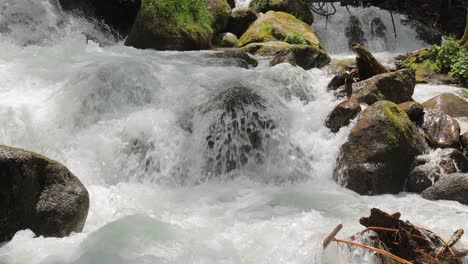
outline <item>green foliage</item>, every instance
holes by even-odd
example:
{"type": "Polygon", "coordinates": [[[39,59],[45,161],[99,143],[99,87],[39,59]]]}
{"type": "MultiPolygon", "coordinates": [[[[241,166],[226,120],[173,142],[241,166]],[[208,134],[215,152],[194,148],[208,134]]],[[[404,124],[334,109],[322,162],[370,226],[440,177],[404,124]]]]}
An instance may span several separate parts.
{"type": "Polygon", "coordinates": [[[295,44],[310,45],[310,43],[306,40],[300,34],[296,32],[291,32],[293,33],[290,33],[285,37],[284,42],[286,42],[290,44],[295,44]]]}
{"type": "Polygon", "coordinates": [[[443,70],[450,70],[451,66],[455,63],[459,52],[461,48],[460,47],[453,39],[449,39],[445,41],[444,42],[438,52],[437,60],[439,64],[443,70]]]}
{"type": "Polygon", "coordinates": [[[212,33],[211,22],[212,18],[208,10],[206,0],[145,0],[142,4],[144,13],[153,15],[153,21],[157,21],[157,26],[162,26],[166,27],[171,26],[175,28],[183,28],[189,31],[197,31],[200,26],[212,33]]]}
{"type": "Polygon", "coordinates": [[[466,85],[468,84],[468,50],[466,49],[461,49],[458,53],[455,61],[451,67],[451,69],[449,73],[451,77],[452,76],[458,78],[460,81],[466,85]]]}

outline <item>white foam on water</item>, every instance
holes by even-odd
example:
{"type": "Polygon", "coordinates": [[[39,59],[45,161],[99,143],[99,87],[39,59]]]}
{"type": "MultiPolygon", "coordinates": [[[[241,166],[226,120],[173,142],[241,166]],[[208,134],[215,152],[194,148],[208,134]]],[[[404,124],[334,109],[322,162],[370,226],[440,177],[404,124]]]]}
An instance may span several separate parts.
{"type": "MultiPolygon", "coordinates": [[[[372,197],[360,196],[335,184],[331,178],[340,146],[346,141],[350,126],[335,135],[322,125],[327,115],[337,102],[326,91],[326,86],[331,77],[324,71],[316,69],[305,71],[300,68],[284,64],[269,68],[264,65],[250,70],[228,66],[209,56],[211,52],[162,52],[138,50],[118,44],[103,48],[94,43],[87,44],[78,27],[63,25],[52,27],[58,13],[32,10],[42,22],[34,35],[35,43],[26,43],[28,24],[14,26],[0,41],[0,129],[0,143],[39,152],[63,163],[82,180],[89,191],[91,203],[88,217],[83,232],[64,238],[35,237],[31,231],[21,231],[8,243],[0,248],[0,264],[179,263],[373,263],[372,254],[356,250],[349,251],[332,245],[325,253],[322,249],[322,239],[339,223],[344,224],[343,237],[360,230],[359,217],[368,215],[370,208],[377,207],[390,212],[400,211],[404,218],[448,237],[457,228],[468,229],[468,207],[455,202],[445,201],[427,201],[414,194],[385,195],[372,197]],[[179,177],[198,178],[200,173],[198,159],[188,159],[202,155],[194,146],[206,140],[192,135],[181,125],[209,95],[235,85],[244,85],[262,93],[269,102],[275,102],[270,109],[281,121],[282,133],[279,141],[301,148],[304,157],[270,154],[263,169],[246,171],[234,179],[212,180],[196,184],[181,185],[172,179],[179,177]],[[300,159],[308,164],[305,181],[277,183],[267,180],[273,176],[282,177],[281,173],[295,164],[294,159],[300,159]],[[302,101],[293,94],[304,95],[308,101],[302,101]],[[50,26],[57,35],[49,38],[50,26]]],[[[2,14],[26,10],[31,1],[8,0],[2,4],[2,14]]],[[[49,9],[49,2],[41,1],[38,10],[49,9]]],[[[417,89],[416,98],[423,99],[429,96],[417,89]]],[[[194,132],[206,124],[192,123],[194,132]]],[[[78,23],[79,18],[67,17],[68,23],[78,23]]],[[[443,86],[434,86],[437,92],[445,90],[443,86]]],[[[468,245],[468,238],[463,237],[461,243],[468,245]]]]}

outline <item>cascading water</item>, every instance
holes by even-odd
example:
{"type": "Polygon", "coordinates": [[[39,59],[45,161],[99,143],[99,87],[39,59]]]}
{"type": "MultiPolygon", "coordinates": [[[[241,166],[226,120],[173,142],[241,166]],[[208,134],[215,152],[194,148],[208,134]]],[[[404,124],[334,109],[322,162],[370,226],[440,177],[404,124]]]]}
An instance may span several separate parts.
{"type": "MultiPolygon", "coordinates": [[[[161,52],[133,49],[118,43],[104,48],[93,42],[85,43],[87,31],[106,42],[116,41],[108,34],[99,32],[92,23],[63,13],[49,1],[5,0],[0,5],[0,97],[1,143],[42,153],[63,163],[82,180],[90,193],[91,205],[84,231],[65,238],[34,237],[33,233],[27,230],[18,232],[11,242],[0,247],[0,264],[182,263],[373,263],[372,255],[358,250],[335,249],[322,251],[322,238],[338,223],[344,223],[342,234],[351,234],[360,228],[357,220],[375,206],[391,212],[397,211],[416,224],[427,227],[441,234],[451,234],[455,227],[467,229],[468,208],[455,202],[425,200],[413,194],[386,195],[371,197],[361,196],[336,185],[331,179],[339,149],[345,141],[350,128],[344,128],[334,135],[322,125],[328,113],[336,103],[326,91],[325,86],[331,78],[325,71],[314,69],[307,71],[285,64],[269,68],[263,62],[257,69],[244,69],[227,65],[220,59],[214,59],[209,52],[161,52]],[[218,106],[210,104],[214,99],[224,98],[233,108],[240,107],[234,96],[240,93],[248,94],[252,102],[242,106],[243,116],[224,115],[218,106]],[[218,158],[217,151],[227,146],[248,154],[246,160],[239,153],[218,158]],[[255,126],[261,127],[258,133],[266,133],[270,139],[260,144],[255,140],[255,126]],[[218,161],[219,167],[206,165],[209,159],[218,161]],[[260,106],[263,110],[256,112],[250,108],[260,106]]],[[[328,39],[327,48],[336,53],[347,52],[338,45],[344,38],[335,39],[336,49],[328,39]]],[[[324,41],[335,29],[332,22],[326,32],[319,28],[324,41]]],[[[407,45],[397,41],[396,47],[387,49],[394,52],[407,45]]],[[[416,94],[415,98],[428,96],[425,91],[416,94]]],[[[462,243],[467,244],[468,238],[462,238],[462,243]]]]}

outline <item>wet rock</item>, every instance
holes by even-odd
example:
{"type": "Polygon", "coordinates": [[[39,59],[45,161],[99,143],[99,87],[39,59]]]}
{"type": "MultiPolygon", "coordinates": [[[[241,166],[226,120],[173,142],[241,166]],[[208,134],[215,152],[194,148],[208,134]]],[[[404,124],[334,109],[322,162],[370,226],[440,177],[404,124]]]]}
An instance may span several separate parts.
{"type": "Polygon", "coordinates": [[[342,86],[344,86],[346,82],[346,77],[344,74],[340,74],[335,76],[334,76],[327,86],[327,91],[332,91],[336,90],[342,86]]]}
{"type": "Polygon", "coordinates": [[[330,128],[332,132],[336,133],[341,129],[339,128],[349,125],[350,121],[356,117],[362,109],[359,103],[356,99],[347,99],[336,106],[332,111],[327,118],[325,122],[326,127],[330,128]]]}
{"type": "Polygon", "coordinates": [[[252,0],[248,6],[257,12],[265,13],[268,11],[281,11],[292,15],[306,23],[310,25],[314,22],[314,18],[312,13],[309,9],[307,5],[299,0],[277,0],[273,1],[265,0],[252,0]]]}
{"type": "Polygon", "coordinates": [[[409,102],[402,103],[398,105],[409,117],[411,121],[418,123],[418,124],[422,122],[424,114],[424,108],[421,104],[414,101],[407,101],[409,102]]]}
{"type": "Polygon", "coordinates": [[[249,68],[258,66],[258,61],[250,56],[245,52],[240,50],[234,49],[233,50],[229,50],[221,52],[214,54],[215,57],[223,59],[226,59],[225,64],[230,65],[236,66],[248,69],[249,68]]]}
{"type": "Polygon", "coordinates": [[[452,117],[468,117],[468,102],[465,100],[451,93],[444,93],[437,96],[423,103],[423,106],[426,108],[437,110],[446,114],[452,117]]]}
{"type": "Polygon", "coordinates": [[[426,108],[423,122],[421,126],[424,131],[427,142],[428,141],[429,145],[435,148],[458,148],[460,144],[460,127],[457,121],[453,118],[441,112],[428,109],[426,108]]]}
{"type": "Polygon", "coordinates": [[[462,134],[460,138],[462,149],[463,152],[466,157],[468,153],[468,132],[466,132],[462,134]]]}
{"type": "Polygon", "coordinates": [[[357,16],[351,16],[345,29],[345,34],[348,39],[348,47],[351,49],[354,43],[364,44],[366,41],[363,30],[362,31],[362,26],[357,16]]]}
{"type": "Polygon", "coordinates": [[[252,43],[256,43],[272,41],[286,41],[288,37],[298,43],[290,43],[293,44],[304,44],[313,46],[318,49],[322,49],[320,45],[320,41],[314,29],[309,25],[301,21],[289,14],[282,12],[267,11],[267,13],[259,17],[248,29],[241,37],[237,46],[242,47],[252,43]]]}
{"type": "Polygon", "coordinates": [[[0,242],[9,241],[18,230],[31,229],[37,236],[56,237],[68,236],[71,232],[81,232],[88,214],[89,202],[88,192],[76,176],[75,176],[63,165],[38,154],[23,150],[5,146],[0,146],[0,209],[0,242]]]}
{"type": "Polygon", "coordinates": [[[450,174],[441,178],[435,185],[429,188],[422,192],[422,196],[426,199],[433,200],[450,200],[457,201],[463,204],[468,205],[468,174],[462,173],[456,173],[454,174],[450,174]]]}
{"type": "Polygon", "coordinates": [[[233,9],[230,16],[227,31],[231,32],[237,36],[237,37],[241,37],[247,30],[253,22],[257,19],[257,15],[254,10],[251,9],[247,7],[238,7],[233,9]]]}
{"type": "Polygon", "coordinates": [[[329,62],[329,57],[318,50],[310,46],[302,45],[292,45],[292,47],[286,48],[276,53],[270,63],[270,67],[282,63],[288,63],[295,66],[299,66],[306,70],[313,68],[320,68],[329,62]]]}
{"type": "Polygon", "coordinates": [[[383,39],[385,38],[387,29],[385,25],[379,17],[375,17],[371,22],[371,32],[372,38],[379,38],[383,39]]]}
{"type": "Polygon", "coordinates": [[[121,34],[125,36],[128,34],[134,22],[141,5],[141,0],[58,0],[64,11],[76,11],[81,13],[88,17],[90,17],[99,20],[104,20],[104,22],[115,29],[121,34]]]}
{"type": "Polygon", "coordinates": [[[237,43],[238,39],[237,38],[234,34],[227,32],[228,33],[223,33],[217,37],[216,45],[218,45],[222,47],[235,47],[237,43]]]}
{"type": "MultiPolygon", "coordinates": [[[[411,101],[415,85],[414,75],[408,70],[400,70],[395,72],[380,74],[366,80],[353,84],[353,97],[357,99],[362,103],[372,104],[381,100],[388,100],[397,103],[401,103],[411,101]]],[[[340,95],[344,93],[344,89],[340,89],[340,95]]]]}
{"type": "Polygon", "coordinates": [[[203,21],[210,20],[205,12],[189,12],[184,8],[174,8],[174,14],[167,14],[163,2],[144,1],[142,5],[128,36],[125,42],[125,45],[141,49],[172,50],[193,50],[210,49],[212,45],[211,41],[212,37],[211,30],[203,21]],[[186,17],[194,22],[190,24],[180,22],[177,18],[180,16],[186,17]],[[167,17],[161,17],[162,12],[167,17]]]}
{"type": "Polygon", "coordinates": [[[307,45],[293,45],[288,43],[277,41],[269,41],[271,42],[259,43],[252,43],[242,48],[242,50],[252,54],[263,56],[274,56],[270,64],[272,66],[285,62],[299,66],[305,69],[309,69],[315,67],[320,68],[329,63],[330,57],[323,50],[307,45]]]}
{"type": "Polygon", "coordinates": [[[208,10],[212,17],[212,28],[214,32],[214,33],[218,33],[223,32],[225,31],[228,25],[231,8],[227,2],[226,0],[207,0],[208,10]]]}
{"type": "Polygon", "coordinates": [[[403,190],[406,181],[411,168],[411,164],[414,158],[423,153],[425,146],[424,139],[419,133],[417,129],[405,113],[395,104],[389,101],[379,101],[366,109],[360,114],[356,124],[349,135],[348,140],[342,147],[334,173],[334,179],[340,184],[360,194],[373,195],[387,193],[397,193],[403,190]]]}
{"type": "Polygon", "coordinates": [[[410,192],[420,193],[438,181],[441,176],[442,178],[442,172],[439,166],[432,164],[423,164],[425,165],[420,165],[414,168],[410,173],[408,177],[407,189],[409,193],[410,192]]]}
{"type": "Polygon", "coordinates": [[[214,177],[228,177],[240,170],[255,170],[259,168],[262,170],[276,168],[267,175],[267,181],[271,181],[279,171],[280,181],[298,180],[304,176],[301,168],[310,169],[307,163],[303,161],[303,151],[289,143],[287,139],[282,136],[284,132],[281,127],[281,117],[275,109],[279,107],[283,113],[284,107],[279,101],[266,96],[267,90],[261,92],[257,89],[238,86],[219,91],[206,102],[197,107],[196,116],[203,119],[200,123],[207,125],[197,126],[193,133],[195,135],[202,135],[205,141],[201,155],[203,156],[203,173],[207,178],[214,177]],[[287,169],[278,163],[283,158],[288,161],[291,166],[287,169]],[[274,165],[270,159],[275,156],[280,159],[274,159],[274,165]],[[267,168],[261,167],[265,165],[267,168]]]}
{"type": "Polygon", "coordinates": [[[457,173],[458,172],[464,172],[462,173],[468,172],[468,160],[463,154],[463,153],[456,149],[450,148],[446,148],[448,149],[442,149],[439,154],[438,160],[438,164],[442,169],[445,174],[457,173]]]}

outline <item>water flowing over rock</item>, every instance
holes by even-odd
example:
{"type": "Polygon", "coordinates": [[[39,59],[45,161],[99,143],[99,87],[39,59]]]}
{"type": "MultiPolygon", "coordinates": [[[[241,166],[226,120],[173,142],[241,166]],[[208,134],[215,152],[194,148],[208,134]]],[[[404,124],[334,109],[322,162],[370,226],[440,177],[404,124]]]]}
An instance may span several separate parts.
{"type": "Polygon", "coordinates": [[[253,22],[257,19],[257,15],[254,10],[251,9],[247,7],[237,7],[232,10],[232,11],[230,16],[227,31],[231,32],[237,36],[239,38],[244,34],[253,22]]]}
{"type": "Polygon", "coordinates": [[[468,160],[463,153],[456,149],[450,148],[446,148],[448,149],[444,149],[440,150],[438,157],[438,164],[442,170],[445,174],[449,174],[454,173],[461,172],[463,173],[468,172],[468,160]]]}
{"type": "Polygon", "coordinates": [[[431,186],[441,178],[443,174],[440,167],[434,164],[424,164],[416,167],[411,171],[408,177],[407,190],[410,192],[420,193],[431,186]]]}
{"type": "MultiPolygon", "coordinates": [[[[397,103],[401,103],[411,101],[415,86],[415,82],[414,75],[408,70],[401,70],[395,72],[380,74],[366,80],[353,84],[353,97],[357,99],[362,103],[372,104],[381,100],[388,100],[397,103]]],[[[344,94],[344,89],[340,89],[340,94],[344,94]]]]}
{"type": "MultiPolygon", "coordinates": [[[[284,155],[296,157],[294,162],[290,163],[288,168],[277,178],[273,173],[265,181],[271,182],[282,181],[292,181],[304,178],[303,169],[309,168],[307,163],[303,162],[303,151],[285,140],[279,115],[269,100],[254,89],[241,86],[237,86],[220,91],[208,101],[197,108],[196,122],[208,125],[199,129],[199,131],[194,131],[194,135],[203,136],[205,140],[203,144],[203,180],[222,177],[235,177],[237,171],[246,170],[246,174],[249,170],[261,167],[266,163],[269,168],[279,166],[270,163],[272,152],[278,151],[276,155],[283,157],[284,155]]],[[[280,104],[278,100],[275,104],[280,104]]]]}
{"type": "Polygon", "coordinates": [[[424,140],[406,114],[393,103],[388,101],[379,101],[363,111],[360,115],[355,126],[348,137],[348,141],[342,146],[341,151],[334,174],[334,179],[342,185],[360,194],[373,195],[387,193],[397,193],[403,190],[404,184],[407,179],[413,159],[424,151],[425,147],[424,140]]]}
{"type": "Polygon", "coordinates": [[[433,186],[428,188],[422,192],[422,197],[431,200],[451,200],[459,202],[463,204],[468,205],[468,174],[464,173],[454,173],[443,177],[433,186]]]}
{"type": "Polygon", "coordinates": [[[345,33],[347,38],[348,38],[348,45],[351,49],[353,45],[353,44],[357,43],[361,44],[365,44],[366,40],[364,36],[364,32],[361,28],[361,24],[358,18],[352,15],[349,19],[348,25],[345,29],[345,33]]]}
{"type": "Polygon", "coordinates": [[[68,169],[59,163],[38,154],[6,146],[0,146],[0,208],[0,242],[10,240],[16,232],[25,229],[31,229],[37,236],[56,237],[68,236],[72,232],[81,232],[88,214],[89,202],[88,192],[76,176],[71,173],[68,169]]]}
{"type": "Polygon", "coordinates": [[[458,121],[451,117],[441,112],[428,109],[425,109],[424,120],[421,126],[424,130],[426,139],[431,146],[437,148],[458,148],[460,144],[460,127],[458,121]]]}
{"type": "Polygon", "coordinates": [[[301,20],[310,25],[314,22],[314,17],[312,13],[309,9],[307,5],[300,0],[278,0],[274,1],[264,0],[251,0],[249,7],[258,12],[266,13],[268,11],[280,11],[291,14],[297,18],[301,20]]]}
{"type": "Polygon", "coordinates": [[[356,99],[351,98],[344,101],[337,105],[332,111],[327,118],[325,122],[326,126],[331,129],[331,131],[335,133],[339,131],[341,127],[349,125],[350,121],[356,117],[362,109],[359,103],[356,99]]]}
{"type": "Polygon", "coordinates": [[[426,108],[437,110],[446,114],[452,117],[468,117],[468,102],[465,100],[451,93],[444,93],[437,96],[423,103],[423,106],[426,108]]]}
{"type": "Polygon", "coordinates": [[[224,64],[227,65],[232,65],[248,69],[248,68],[253,67],[257,67],[258,65],[258,61],[250,56],[246,52],[239,50],[233,49],[235,50],[229,50],[221,52],[214,54],[214,57],[222,59],[224,59],[224,64]]]}
{"type": "Polygon", "coordinates": [[[78,11],[85,16],[100,20],[104,20],[104,22],[117,30],[124,35],[128,34],[136,17],[141,5],[141,0],[58,0],[64,10],[78,11]]]}

